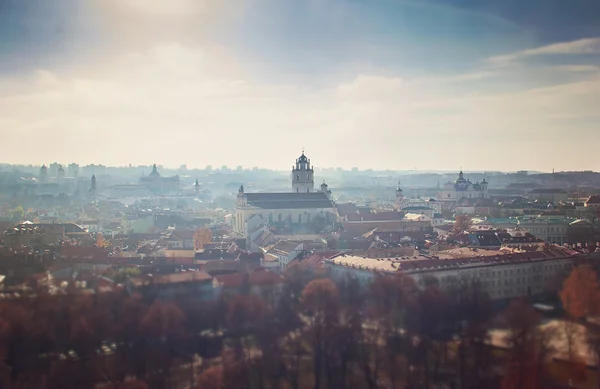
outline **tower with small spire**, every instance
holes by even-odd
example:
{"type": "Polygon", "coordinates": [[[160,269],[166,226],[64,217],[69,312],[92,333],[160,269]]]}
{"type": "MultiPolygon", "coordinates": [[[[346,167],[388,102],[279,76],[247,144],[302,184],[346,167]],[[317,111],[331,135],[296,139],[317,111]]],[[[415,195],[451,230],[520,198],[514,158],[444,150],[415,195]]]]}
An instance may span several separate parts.
{"type": "Polygon", "coordinates": [[[307,158],[304,153],[304,150],[302,150],[302,154],[296,161],[295,165],[292,169],[292,191],[296,193],[309,193],[314,192],[314,171],[310,163],[310,159],[307,158]]]}
{"type": "Polygon", "coordinates": [[[40,183],[44,184],[48,182],[48,170],[45,164],[40,168],[40,183]]]}
{"type": "Polygon", "coordinates": [[[247,204],[247,197],[245,196],[244,187],[243,185],[240,185],[240,189],[239,187],[237,198],[236,201],[236,205],[240,207],[246,206],[247,204]]]}
{"type": "Polygon", "coordinates": [[[325,194],[329,200],[330,198],[331,200],[331,192],[328,188],[328,186],[324,180],[323,181],[320,187],[320,192],[325,194]]]}
{"type": "Polygon", "coordinates": [[[64,182],[65,175],[65,171],[61,164],[57,171],[56,182],[60,185],[62,185],[64,182]]]}
{"type": "Polygon", "coordinates": [[[95,174],[93,174],[91,178],[91,182],[90,191],[91,193],[95,193],[97,189],[97,186],[95,174]]]}
{"type": "Polygon", "coordinates": [[[200,185],[198,179],[196,179],[194,185],[194,189],[195,193],[198,193],[200,190],[200,185]]]}
{"type": "Polygon", "coordinates": [[[401,188],[401,183],[402,182],[398,181],[397,190],[396,188],[395,206],[396,210],[400,211],[403,207],[402,204],[404,199],[403,192],[401,188]]]}

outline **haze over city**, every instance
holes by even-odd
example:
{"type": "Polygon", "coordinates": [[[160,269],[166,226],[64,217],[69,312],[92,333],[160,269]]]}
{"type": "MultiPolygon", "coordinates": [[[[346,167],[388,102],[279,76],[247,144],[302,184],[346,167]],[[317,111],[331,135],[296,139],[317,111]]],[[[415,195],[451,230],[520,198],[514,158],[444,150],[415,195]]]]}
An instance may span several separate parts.
{"type": "Polygon", "coordinates": [[[283,170],[303,146],[322,167],[390,169],[517,170],[598,170],[598,162],[592,159],[597,145],[589,140],[598,130],[600,91],[600,7],[597,1],[406,1],[381,1],[203,0],[144,1],[4,0],[0,2],[0,123],[4,163],[40,164],[58,160],[116,165],[161,163],[166,166],[258,166],[283,170]]]}
{"type": "Polygon", "coordinates": [[[0,385],[6,389],[600,389],[600,161],[597,157],[600,111],[600,0],[0,0],[0,385]]]}

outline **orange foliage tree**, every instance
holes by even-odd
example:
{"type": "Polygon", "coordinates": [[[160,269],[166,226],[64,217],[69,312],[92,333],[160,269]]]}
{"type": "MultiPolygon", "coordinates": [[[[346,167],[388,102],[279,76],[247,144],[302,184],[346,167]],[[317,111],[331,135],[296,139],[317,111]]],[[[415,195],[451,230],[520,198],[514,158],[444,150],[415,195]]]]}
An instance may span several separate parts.
{"type": "Polygon", "coordinates": [[[466,215],[457,215],[455,219],[455,222],[452,230],[452,234],[457,235],[469,230],[472,224],[472,221],[470,217],[466,215]]]}
{"type": "Polygon", "coordinates": [[[574,268],[570,275],[565,280],[560,295],[563,306],[567,312],[577,318],[583,318],[590,314],[599,312],[600,285],[597,274],[593,267],[589,265],[581,265],[574,268]]]}

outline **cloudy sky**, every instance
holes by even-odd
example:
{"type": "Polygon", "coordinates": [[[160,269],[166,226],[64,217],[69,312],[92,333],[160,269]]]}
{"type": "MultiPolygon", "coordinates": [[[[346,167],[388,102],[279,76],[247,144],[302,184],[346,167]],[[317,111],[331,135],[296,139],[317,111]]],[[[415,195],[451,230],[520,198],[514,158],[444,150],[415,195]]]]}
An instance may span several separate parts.
{"type": "Polygon", "coordinates": [[[117,165],[158,163],[167,166],[243,165],[287,169],[304,147],[316,166],[402,169],[533,170],[600,169],[597,153],[600,125],[600,1],[594,0],[118,0],[0,0],[0,122],[1,162],[42,164],[55,161],[117,165]]]}

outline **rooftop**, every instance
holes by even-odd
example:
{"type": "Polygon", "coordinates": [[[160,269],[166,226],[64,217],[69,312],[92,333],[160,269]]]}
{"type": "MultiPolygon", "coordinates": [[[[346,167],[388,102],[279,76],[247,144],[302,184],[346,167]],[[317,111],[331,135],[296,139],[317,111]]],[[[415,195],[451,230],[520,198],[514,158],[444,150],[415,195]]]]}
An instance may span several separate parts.
{"type": "Polygon", "coordinates": [[[531,194],[567,194],[567,191],[563,189],[555,188],[538,188],[528,192],[531,194]]]}
{"type": "Polygon", "coordinates": [[[325,193],[318,192],[308,193],[303,193],[283,192],[281,193],[245,193],[248,205],[254,207],[264,209],[303,209],[326,208],[334,208],[335,206],[331,199],[329,199],[325,193]]]}
{"type": "Polygon", "coordinates": [[[596,195],[598,194],[594,195],[593,195],[588,198],[585,203],[588,204],[600,204],[600,195],[596,195]]]}
{"type": "Polygon", "coordinates": [[[384,258],[370,258],[349,254],[342,254],[333,258],[324,260],[328,263],[362,270],[386,272],[396,272],[400,271],[409,273],[438,270],[487,266],[564,258],[576,253],[561,247],[546,246],[543,250],[538,250],[530,252],[522,252],[503,250],[486,250],[480,249],[476,251],[469,249],[457,249],[440,252],[438,256],[423,256],[384,258]]]}

